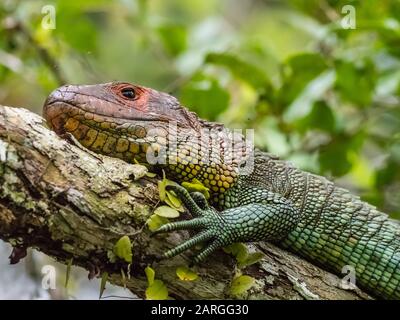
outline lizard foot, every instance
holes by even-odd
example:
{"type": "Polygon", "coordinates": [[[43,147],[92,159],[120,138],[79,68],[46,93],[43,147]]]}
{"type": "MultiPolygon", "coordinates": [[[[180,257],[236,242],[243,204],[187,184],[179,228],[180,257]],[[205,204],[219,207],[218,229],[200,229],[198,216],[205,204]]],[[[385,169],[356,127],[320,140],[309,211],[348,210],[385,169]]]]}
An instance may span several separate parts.
{"type": "Polygon", "coordinates": [[[191,213],[194,218],[193,219],[169,223],[162,226],[153,233],[154,234],[179,230],[199,230],[200,232],[195,236],[174,248],[164,253],[164,258],[170,258],[179,254],[193,247],[198,244],[206,241],[210,243],[194,258],[194,262],[198,263],[202,261],[210,254],[217,249],[230,243],[231,242],[229,238],[224,236],[223,229],[225,222],[222,215],[213,208],[208,205],[207,201],[201,193],[195,192],[191,194],[184,188],[180,186],[167,186],[167,189],[173,190],[182,201],[186,207],[191,213]]]}
{"type": "Polygon", "coordinates": [[[183,252],[202,242],[208,242],[204,249],[194,258],[194,262],[198,263],[202,261],[214,251],[224,246],[237,242],[247,242],[263,240],[278,240],[286,236],[297,224],[299,217],[299,211],[289,202],[281,196],[275,193],[269,192],[261,193],[258,202],[249,203],[238,207],[228,209],[220,213],[208,205],[206,199],[199,193],[190,194],[186,189],[180,186],[167,186],[168,190],[173,190],[190,212],[194,218],[190,220],[179,221],[166,224],[157,229],[154,234],[179,230],[199,230],[198,234],[186,241],[171,249],[164,253],[164,257],[170,258],[183,252]]]}

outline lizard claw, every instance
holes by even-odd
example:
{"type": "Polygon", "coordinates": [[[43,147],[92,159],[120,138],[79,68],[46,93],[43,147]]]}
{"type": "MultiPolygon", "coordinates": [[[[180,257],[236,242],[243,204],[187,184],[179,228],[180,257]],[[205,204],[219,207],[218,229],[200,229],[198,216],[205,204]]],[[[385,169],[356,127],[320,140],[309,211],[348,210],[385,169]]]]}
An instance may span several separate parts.
{"type": "MultiPolygon", "coordinates": [[[[169,185],[165,187],[167,191],[172,191],[176,194],[178,198],[180,198],[183,203],[193,216],[197,217],[203,215],[203,209],[199,207],[198,203],[194,200],[187,190],[183,187],[178,185],[169,185]]],[[[198,196],[194,196],[197,198],[198,200],[198,196]]]]}
{"type": "Polygon", "coordinates": [[[153,233],[153,235],[164,232],[169,232],[179,230],[199,230],[200,232],[195,236],[164,253],[164,258],[170,258],[179,254],[203,242],[210,242],[194,259],[194,263],[198,263],[204,260],[210,253],[227,244],[225,239],[224,241],[223,233],[225,222],[222,216],[214,209],[208,206],[206,199],[201,193],[197,192],[191,194],[184,188],[180,186],[167,186],[167,190],[173,190],[182,201],[195,218],[188,220],[173,222],[163,225],[153,233]]]}
{"type": "Polygon", "coordinates": [[[208,204],[207,200],[204,195],[203,193],[197,191],[195,192],[190,193],[190,195],[192,198],[201,209],[204,210],[210,209],[209,205],[208,204]]]}

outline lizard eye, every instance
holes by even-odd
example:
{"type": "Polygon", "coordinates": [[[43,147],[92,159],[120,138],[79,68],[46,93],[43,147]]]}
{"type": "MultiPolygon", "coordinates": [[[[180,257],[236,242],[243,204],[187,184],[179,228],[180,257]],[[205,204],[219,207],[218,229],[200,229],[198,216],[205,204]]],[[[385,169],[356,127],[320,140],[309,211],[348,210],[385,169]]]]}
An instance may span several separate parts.
{"type": "Polygon", "coordinates": [[[125,88],[121,90],[121,94],[126,98],[131,100],[135,99],[135,92],[133,88],[125,88]]]}

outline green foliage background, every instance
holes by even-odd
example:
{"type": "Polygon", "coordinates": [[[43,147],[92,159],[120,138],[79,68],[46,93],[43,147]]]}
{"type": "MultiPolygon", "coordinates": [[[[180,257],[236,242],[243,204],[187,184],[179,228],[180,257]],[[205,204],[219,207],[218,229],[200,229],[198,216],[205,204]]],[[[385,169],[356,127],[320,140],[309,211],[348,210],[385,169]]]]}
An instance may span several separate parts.
{"type": "Polygon", "coordinates": [[[172,93],[185,105],[207,119],[223,122],[231,128],[255,128],[257,144],[309,171],[329,177],[394,217],[400,217],[400,0],[324,0],[320,1],[308,0],[265,1],[259,0],[197,0],[185,1],[141,0],[93,1],[62,0],[30,1],[5,0],[0,3],[0,104],[28,107],[39,113],[46,96],[62,83],[96,83],[114,80],[126,80],[172,93]],[[56,29],[48,30],[41,27],[43,17],[42,6],[51,4],[56,7],[56,29]],[[347,15],[341,11],[345,5],[352,5],[356,11],[356,29],[343,29],[340,22],[347,15]]]}

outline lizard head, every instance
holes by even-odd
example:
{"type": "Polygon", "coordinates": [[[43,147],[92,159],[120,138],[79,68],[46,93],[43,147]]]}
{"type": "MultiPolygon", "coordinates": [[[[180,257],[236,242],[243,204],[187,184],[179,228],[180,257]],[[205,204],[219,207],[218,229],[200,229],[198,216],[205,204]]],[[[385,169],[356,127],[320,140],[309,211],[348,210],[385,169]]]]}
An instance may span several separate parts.
{"type": "Polygon", "coordinates": [[[81,144],[93,152],[123,159],[128,162],[137,162],[153,165],[156,170],[162,167],[168,175],[179,181],[191,181],[196,178],[204,183],[216,196],[230,188],[236,178],[239,162],[248,156],[244,152],[243,137],[239,136],[239,143],[231,145],[231,138],[225,139],[224,127],[220,124],[207,122],[185,108],[172,96],[152,89],[124,82],[113,82],[94,85],[69,85],[61,87],[51,93],[44,104],[43,113],[51,129],[61,136],[70,134],[81,144]]]}
{"type": "Polygon", "coordinates": [[[44,104],[43,113],[50,127],[59,135],[72,134],[82,145],[95,152],[121,158],[129,162],[133,161],[134,158],[141,161],[149,147],[155,147],[165,145],[169,129],[173,122],[177,130],[188,129],[198,130],[202,127],[197,116],[180,105],[177,99],[168,94],[145,87],[124,82],[113,82],[104,84],[90,85],[67,85],[59,88],[51,93],[44,104]]]}

